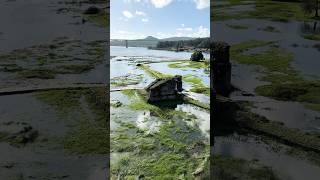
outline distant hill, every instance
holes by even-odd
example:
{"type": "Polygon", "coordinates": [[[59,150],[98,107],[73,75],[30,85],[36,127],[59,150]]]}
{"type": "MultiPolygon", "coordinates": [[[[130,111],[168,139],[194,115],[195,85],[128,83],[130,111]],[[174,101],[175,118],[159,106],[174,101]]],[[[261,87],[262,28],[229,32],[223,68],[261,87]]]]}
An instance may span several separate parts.
{"type": "Polygon", "coordinates": [[[165,38],[160,40],[163,41],[183,41],[195,39],[191,37],[169,37],[171,38],[165,38]]]}
{"type": "MultiPolygon", "coordinates": [[[[159,41],[178,41],[191,40],[195,38],[185,37],[173,37],[161,39],[156,38],[152,36],[149,36],[143,39],[129,40],[128,41],[128,46],[135,47],[156,47],[159,41]]],[[[111,39],[110,45],[113,46],[125,46],[125,40],[121,39],[111,39]]]]}

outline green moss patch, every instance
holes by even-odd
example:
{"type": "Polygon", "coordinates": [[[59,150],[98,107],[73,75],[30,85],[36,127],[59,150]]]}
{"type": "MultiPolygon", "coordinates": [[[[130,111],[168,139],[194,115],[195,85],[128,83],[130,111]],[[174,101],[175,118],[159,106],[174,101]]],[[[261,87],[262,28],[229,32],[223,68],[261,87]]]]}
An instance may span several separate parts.
{"type": "Polygon", "coordinates": [[[236,45],[231,48],[231,58],[242,64],[255,65],[263,67],[263,71],[260,79],[264,81],[269,82],[270,84],[257,87],[256,91],[259,95],[266,96],[281,100],[292,101],[298,101],[307,104],[306,108],[307,107],[315,110],[319,109],[317,107],[320,102],[319,95],[320,87],[320,82],[318,81],[304,80],[291,66],[291,62],[293,61],[293,57],[292,53],[278,47],[272,46],[266,51],[261,53],[255,54],[245,54],[246,51],[251,48],[262,47],[272,45],[273,42],[248,41],[248,42],[241,43],[236,45]]]}
{"type": "Polygon", "coordinates": [[[65,122],[69,125],[70,129],[62,140],[63,147],[69,152],[83,154],[109,154],[109,128],[107,125],[107,107],[108,101],[106,88],[69,88],[71,89],[51,90],[37,93],[36,97],[40,100],[54,107],[64,120],[69,120],[65,122]],[[71,116],[73,118],[67,118],[71,116]]]}
{"type": "Polygon", "coordinates": [[[198,62],[192,61],[179,61],[181,62],[172,63],[168,65],[168,67],[173,68],[181,68],[185,69],[187,68],[202,69],[209,68],[209,61],[202,61],[198,62]]]}
{"type": "Polygon", "coordinates": [[[246,1],[235,1],[231,3],[225,5],[215,6],[211,12],[212,18],[218,21],[233,19],[248,19],[252,18],[257,19],[268,19],[276,21],[287,22],[291,20],[304,21],[312,20],[311,19],[313,15],[305,13],[302,8],[301,3],[293,2],[285,2],[268,0],[262,1],[257,0],[249,3],[246,1]],[[249,5],[254,4],[254,9],[250,9],[246,10],[246,9],[237,12],[229,11],[229,9],[238,5],[249,5]]]}

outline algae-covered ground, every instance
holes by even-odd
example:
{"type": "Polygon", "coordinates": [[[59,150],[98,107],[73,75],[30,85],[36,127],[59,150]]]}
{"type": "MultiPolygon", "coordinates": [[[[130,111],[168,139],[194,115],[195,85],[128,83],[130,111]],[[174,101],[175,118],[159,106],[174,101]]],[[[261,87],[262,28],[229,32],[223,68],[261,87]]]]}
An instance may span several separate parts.
{"type": "Polygon", "coordinates": [[[189,53],[180,54],[175,52],[157,51],[153,50],[129,47],[130,48],[111,47],[111,55],[117,53],[119,49],[124,54],[132,48],[137,52],[142,51],[145,53],[155,53],[152,57],[146,55],[141,57],[134,54],[130,54],[125,57],[115,56],[111,61],[111,66],[120,67],[125,67],[123,70],[111,68],[111,92],[110,96],[111,100],[111,120],[110,124],[111,128],[111,179],[135,179],[139,178],[150,179],[209,179],[210,151],[210,146],[209,142],[210,132],[209,91],[194,92],[194,88],[198,88],[209,89],[207,67],[208,69],[208,62],[192,62],[188,60],[183,60],[183,55],[189,56],[189,53]],[[144,88],[150,83],[157,78],[165,78],[174,76],[175,75],[182,75],[184,92],[189,99],[185,99],[157,104],[151,104],[147,102],[146,95],[144,88]],[[189,93],[195,93],[194,97],[188,96],[189,93]],[[181,55],[182,60],[175,60],[181,55]],[[198,99],[196,95],[203,97],[198,99]]]}
{"type": "Polygon", "coordinates": [[[108,1],[90,0],[91,1],[51,0],[46,1],[38,0],[0,1],[1,38],[0,45],[0,138],[0,149],[1,153],[0,164],[0,179],[70,179],[75,180],[84,179],[89,180],[106,179],[109,171],[108,161],[109,157],[109,128],[107,120],[109,99],[108,95],[107,76],[108,68],[107,57],[108,51],[106,38],[109,12],[108,1]],[[100,9],[98,13],[90,14],[86,13],[87,9],[94,6],[100,9]]]}
{"type": "MultiPolygon", "coordinates": [[[[211,4],[212,8],[211,15],[215,28],[211,31],[217,41],[226,41],[231,45],[230,54],[232,65],[232,84],[238,89],[229,96],[234,103],[248,102],[240,105],[240,109],[234,109],[236,113],[232,115],[232,121],[219,124],[218,131],[213,150],[218,159],[216,164],[219,170],[213,176],[222,179],[299,179],[307,177],[307,179],[316,179],[319,175],[319,152],[317,147],[320,123],[319,100],[319,79],[320,75],[318,70],[320,53],[317,49],[319,31],[318,25],[319,21],[313,18],[313,13],[305,13],[300,2],[272,1],[234,1],[221,1],[211,4]],[[237,171],[230,165],[224,162],[232,161],[236,164],[242,164],[244,169],[237,171]],[[250,163],[255,167],[261,167],[259,173],[254,170],[250,170],[250,163]],[[245,177],[238,171],[247,172],[249,177],[245,177]],[[263,172],[270,175],[263,175],[263,172]]],[[[231,112],[226,112],[225,116],[230,116],[231,112]]]]}

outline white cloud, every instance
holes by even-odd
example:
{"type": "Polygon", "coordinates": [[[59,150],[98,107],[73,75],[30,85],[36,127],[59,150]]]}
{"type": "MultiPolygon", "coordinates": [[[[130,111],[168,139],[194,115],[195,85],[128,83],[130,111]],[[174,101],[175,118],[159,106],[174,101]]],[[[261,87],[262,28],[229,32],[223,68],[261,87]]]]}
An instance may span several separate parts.
{"type": "Polygon", "coordinates": [[[129,11],[126,10],[121,13],[127,18],[132,18],[133,16],[133,14],[129,11]]]}
{"type": "Polygon", "coordinates": [[[196,4],[197,9],[202,9],[206,8],[210,6],[210,1],[208,0],[194,0],[194,1],[196,4]]]}
{"type": "Polygon", "coordinates": [[[142,16],[146,16],[146,13],[142,11],[138,11],[136,10],[135,14],[138,15],[142,16]]]}
{"type": "Polygon", "coordinates": [[[181,24],[181,27],[185,27],[185,24],[181,24]]]}
{"type": "Polygon", "coordinates": [[[151,3],[157,8],[162,8],[170,4],[173,0],[151,0],[151,3]]]}
{"type": "Polygon", "coordinates": [[[147,18],[142,18],[141,21],[144,22],[148,22],[150,20],[147,18]]]}
{"type": "Polygon", "coordinates": [[[111,39],[138,39],[144,38],[147,36],[144,34],[142,34],[129,31],[121,30],[114,30],[116,31],[111,31],[111,39]]]}
{"type": "Polygon", "coordinates": [[[199,26],[197,32],[193,33],[193,37],[209,37],[210,35],[210,30],[209,29],[202,26],[199,26]]]}
{"type": "Polygon", "coordinates": [[[184,27],[186,28],[178,28],[175,30],[180,31],[192,31],[193,29],[189,27],[184,27]]]}

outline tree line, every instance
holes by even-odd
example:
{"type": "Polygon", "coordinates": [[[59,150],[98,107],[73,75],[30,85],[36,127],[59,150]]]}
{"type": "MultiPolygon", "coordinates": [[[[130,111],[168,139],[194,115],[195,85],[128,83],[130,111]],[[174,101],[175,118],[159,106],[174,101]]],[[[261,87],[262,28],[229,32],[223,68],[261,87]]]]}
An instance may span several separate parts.
{"type": "Polygon", "coordinates": [[[157,48],[174,48],[178,49],[183,48],[205,48],[209,49],[210,47],[210,38],[197,38],[195,39],[190,40],[172,41],[159,41],[157,44],[157,48]]]}

